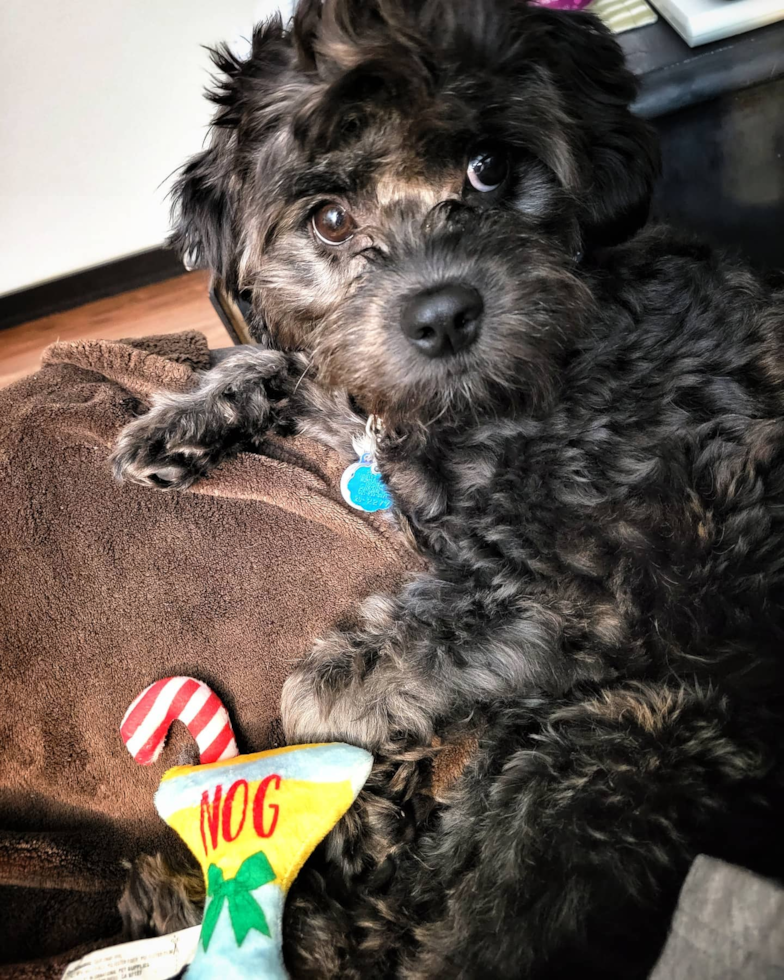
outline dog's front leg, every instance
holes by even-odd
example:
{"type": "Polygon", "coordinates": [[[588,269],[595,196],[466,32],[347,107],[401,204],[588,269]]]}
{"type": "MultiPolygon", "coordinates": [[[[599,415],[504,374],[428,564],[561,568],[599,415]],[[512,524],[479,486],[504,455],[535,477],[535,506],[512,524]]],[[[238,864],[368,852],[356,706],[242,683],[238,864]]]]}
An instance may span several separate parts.
{"type": "Polygon", "coordinates": [[[387,660],[376,674],[372,665],[386,644],[383,638],[349,633],[334,633],[318,642],[314,650],[286,681],[283,689],[281,711],[287,740],[291,745],[315,741],[343,741],[389,755],[399,739],[425,746],[433,740],[436,720],[445,706],[437,691],[415,681],[402,667],[401,663],[387,660]]]}
{"type": "Polygon", "coordinates": [[[364,420],[353,412],[347,395],[340,391],[326,391],[308,376],[309,360],[305,355],[247,346],[238,349],[202,376],[196,389],[183,393],[161,393],[155,396],[149,411],[123,429],[111,458],[116,479],[162,489],[183,489],[205,475],[231,453],[258,443],[271,430],[282,432],[302,431],[353,458],[352,437],[362,432],[364,420]]]}
{"type": "Polygon", "coordinates": [[[286,406],[286,400],[296,369],[291,356],[280,351],[244,346],[226,358],[217,366],[201,375],[199,384],[194,390],[182,393],[160,393],[155,396],[149,411],[123,429],[112,456],[112,464],[116,479],[163,489],[183,489],[206,474],[230,453],[242,445],[260,437],[274,425],[286,406]]]}
{"type": "Polygon", "coordinates": [[[550,690],[558,692],[582,681],[596,683],[608,673],[599,637],[580,657],[564,642],[565,620],[551,604],[538,602],[530,596],[524,601],[508,595],[502,582],[498,590],[477,587],[475,582],[436,567],[418,576],[396,596],[375,596],[361,607],[357,628],[327,635],[297,667],[283,688],[282,711],[287,737],[294,741],[341,739],[389,754],[402,740],[413,745],[428,745],[445,728],[468,717],[475,708],[498,701],[550,690]]]}
{"type": "MultiPolygon", "coordinates": [[[[463,653],[447,639],[450,625],[438,617],[426,624],[418,614],[417,584],[434,580],[425,575],[398,597],[374,596],[361,609],[362,622],[356,630],[334,632],[319,640],[310,654],[296,668],[284,685],[282,697],[282,718],[287,738],[291,743],[340,739],[389,756],[402,741],[410,745],[430,745],[441,723],[463,710],[470,700],[480,700],[486,695],[500,693],[504,683],[485,671],[488,680],[484,690],[462,663],[463,653]]],[[[473,640],[466,634],[464,641],[469,647],[473,640]]]]}

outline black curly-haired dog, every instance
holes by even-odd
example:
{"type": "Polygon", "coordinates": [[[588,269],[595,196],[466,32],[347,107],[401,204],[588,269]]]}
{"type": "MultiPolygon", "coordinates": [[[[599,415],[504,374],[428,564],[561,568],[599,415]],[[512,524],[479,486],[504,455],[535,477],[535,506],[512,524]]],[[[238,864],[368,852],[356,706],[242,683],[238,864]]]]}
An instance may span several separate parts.
{"type": "MultiPolygon", "coordinates": [[[[784,611],[784,296],[748,270],[666,230],[641,231],[658,165],[656,142],[648,126],[628,111],[636,89],[616,44],[592,16],[551,12],[506,0],[302,0],[289,30],[276,20],[256,30],[247,61],[218,51],[218,110],[209,147],[189,162],[177,186],[176,247],[250,297],[259,347],[239,349],[189,394],[163,396],[123,433],[113,459],[118,477],[157,487],[187,487],[234,449],[256,445],[270,428],[308,432],[355,460],[352,443],[372,413],[384,421],[377,456],[399,519],[431,566],[398,595],[367,602],[361,629],[324,638],[285,686],[283,716],[290,740],[343,739],[371,747],[379,760],[368,790],[295,885],[287,911],[287,959],[294,976],[444,978],[643,977],[657,956],[680,883],[694,854],[704,850],[773,874],[781,870],[779,777],[784,611]],[[447,746],[473,739],[477,748],[459,781],[436,798],[426,790],[435,738],[447,746]]],[[[189,898],[158,862],[141,863],[124,903],[133,931],[194,920],[189,898]]]]}

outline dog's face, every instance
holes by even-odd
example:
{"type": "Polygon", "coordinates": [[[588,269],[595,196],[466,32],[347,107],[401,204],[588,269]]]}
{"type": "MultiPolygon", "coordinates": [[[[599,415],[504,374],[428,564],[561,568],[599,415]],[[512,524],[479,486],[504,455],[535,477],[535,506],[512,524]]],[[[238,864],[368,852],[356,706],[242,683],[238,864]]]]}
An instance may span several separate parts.
{"type": "Polygon", "coordinates": [[[219,272],[230,287],[251,293],[254,313],[282,346],[308,350],[326,383],[345,387],[368,409],[388,419],[410,417],[426,421],[441,413],[496,411],[513,399],[536,404],[557,382],[558,353],[589,312],[592,298],[574,270],[581,252],[628,237],[644,220],[657,164],[655,143],[647,127],[627,111],[635,89],[616,45],[591,17],[554,13],[506,0],[302,0],[290,31],[276,21],[255,31],[250,59],[241,63],[222,50],[215,57],[223,76],[214,98],[219,104],[211,146],[188,164],[176,188],[177,220],[173,242],[194,260],[219,272]]]}

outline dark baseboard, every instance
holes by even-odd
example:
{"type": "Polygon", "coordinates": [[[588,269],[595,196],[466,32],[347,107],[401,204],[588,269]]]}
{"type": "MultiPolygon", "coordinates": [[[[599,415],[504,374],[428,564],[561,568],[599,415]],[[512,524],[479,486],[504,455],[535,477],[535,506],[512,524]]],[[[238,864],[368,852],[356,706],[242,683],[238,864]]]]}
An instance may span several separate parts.
{"type": "Polygon", "coordinates": [[[70,309],[89,302],[181,275],[185,270],[173,251],[161,247],[121,259],[0,297],[0,329],[70,309]]]}

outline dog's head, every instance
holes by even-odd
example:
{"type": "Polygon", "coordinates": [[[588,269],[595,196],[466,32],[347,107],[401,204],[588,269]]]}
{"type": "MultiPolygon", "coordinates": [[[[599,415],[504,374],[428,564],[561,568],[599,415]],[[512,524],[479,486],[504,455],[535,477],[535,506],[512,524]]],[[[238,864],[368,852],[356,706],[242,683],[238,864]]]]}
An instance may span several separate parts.
{"type": "Polygon", "coordinates": [[[221,76],[212,98],[218,105],[210,146],[187,165],[176,187],[174,244],[193,261],[219,272],[231,288],[250,292],[255,314],[282,346],[309,350],[325,382],[346,387],[366,408],[387,417],[413,416],[424,421],[443,411],[493,411],[513,398],[536,402],[554,383],[559,352],[590,306],[590,295],[574,269],[580,253],[627,238],[644,222],[659,161],[650,128],[628,111],[636,89],[617,45],[593,17],[529,7],[521,0],[302,0],[288,30],[277,20],[256,29],[248,60],[236,60],[225,48],[214,54],[221,76]]]}

